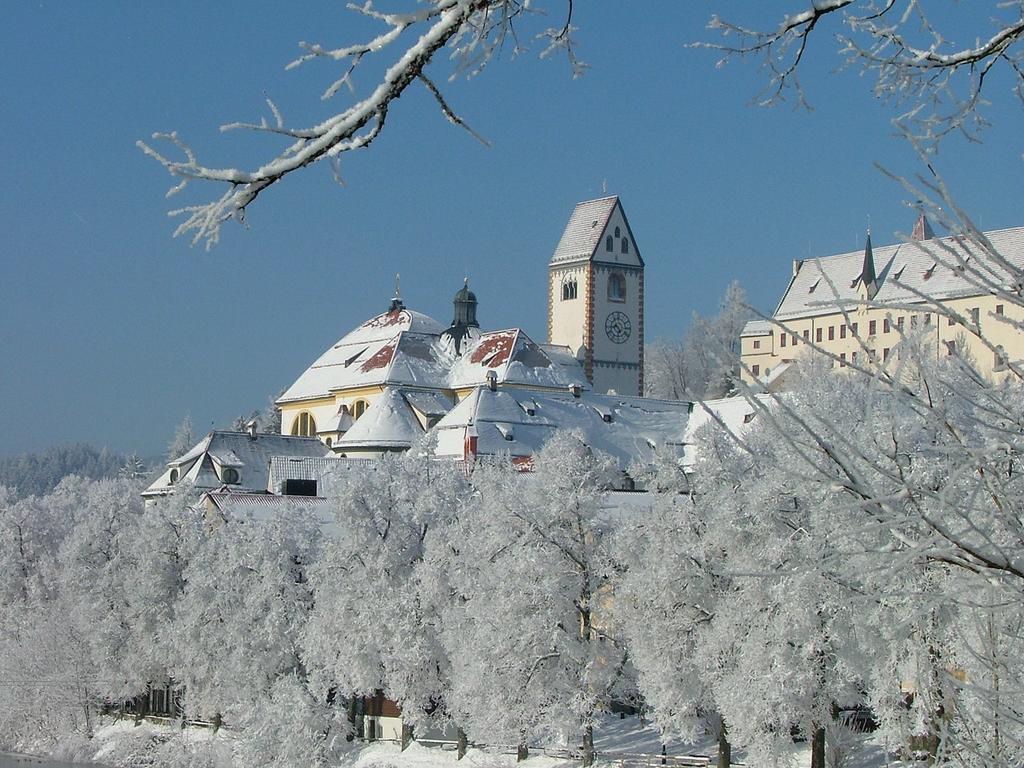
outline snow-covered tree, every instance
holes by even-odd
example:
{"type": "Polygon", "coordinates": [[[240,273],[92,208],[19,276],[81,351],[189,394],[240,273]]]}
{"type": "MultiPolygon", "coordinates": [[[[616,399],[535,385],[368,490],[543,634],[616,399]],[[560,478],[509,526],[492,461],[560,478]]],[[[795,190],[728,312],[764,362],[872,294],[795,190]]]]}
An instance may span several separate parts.
{"type": "Polygon", "coordinates": [[[740,374],[740,360],[739,337],[745,323],[754,317],[753,311],[747,306],[745,293],[737,281],[733,281],[727,288],[720,302],[718,313],[714,317],[706,319],[694,312],[690,327],[681,340],[658,340],[645,349],[645,392],[647,396],[674,399],[711,399],[725,396],[733,390],[740,374]]]}
{"type": "Polygon", "coordinates": [[[401,706],[404,720],[415,726],[433,719],[447,721],[446,686],[448,662],[440,642],[435,589],[424,581],[424,554],[436,538],[440,547],[446,543],[447,529],[466,496],[466,478],[457,466],[437,462],[414,449],[405,454],[390,456],[340,480],[334,504],[334,520],[319,559],[309,576],[315,605],[303,634],[304,660],[312,677],[322,690],[335,689],[338,697],[371,696],[380,691],[401,706]]]}
{"type": "Polygon", "coordinates": [[[758,101],[771,106],[791,95],[800,104],[807,104],[798,76],[808,47],[822,36],[831,36],[845,65],[861,71],[873,81],[874,94],[893,103],[900,111],[895,121],[916,141],[934,142],[955,131],[974,137],[987,123],[984,113],[995,84],[1022,99],[1024,92],[1024,3],[1020,0],[995,0],[958,7],[956,3],[936,3],[926,6],[918,0],[819,0],[792,3],[777,26],[766,29],[713,16],[708,27],[721,33],[722,40],[700,44],[723,54],[722,62],[741,57],[757,57],[768,77],[758,101]]]}
{"type": "Polygon", "coordinates": [[[460,517],[452,539],[451,582],[458,597],[445,611],[445,642],[452,665],[452,704],[470,737],[485,742],[514,743],[524,747],[539,737],[560,733],[573,740],[581,738],[584,764],[593,762],[593,726],[597,715],[626,690],[626,653],[612,622],[616,567],[608,533],[616,525],[604,497],[620,473],[610,458],[593,452],[574,433],[555,435],[536,457],[534,471],[524,475],[505,465],[479,467],[474,474],[474,501],[460,517]]]}
{"type": "Polygon", "coordinates": [[[167,447],[167,460],[172,461],[185,454],[194,445],[195,441],[193,437],[193,424],[190,415],[186,415],[176,429],[174,434],[167,447]]]}

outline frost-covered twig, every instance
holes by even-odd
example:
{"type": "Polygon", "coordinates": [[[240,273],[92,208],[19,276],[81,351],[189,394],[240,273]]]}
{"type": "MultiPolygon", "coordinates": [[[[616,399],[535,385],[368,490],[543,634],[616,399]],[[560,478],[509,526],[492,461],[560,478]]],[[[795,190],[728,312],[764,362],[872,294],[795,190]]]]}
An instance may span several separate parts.
{"type": "MultiPolygon", "coordinates": [[[[161,164],[177,181],[168,194],[180,193],[191,180],[211,181],[228,187],[212,201],[173,209],[170,215],[183,217],[174,236],[189,235],[193,244],[204,242],[208,249],[218,242],[222,225],[233,218],[243,223],[248,207],[262,192],[295,171],[325,159],[331,162],[335,177],[340,180],[337,161],[339,154],[368,147],[383,130],[390,106],[415,79],[423,82],[438,102],[447,120],[465,129],[483,144],[487,143],[456,114],[424,71],[439,50],[449,45],[458,64],[457,71],[468,74],[478,71],[501,47],[508,35],[515,36],[514,20],[531,8],[525,0],[432,0],[405,13],[380,11],[370,2],[348,7],[388,26],[386,31],[365,42],[332,49],[319,44],[301,43],[304,53],[288,65],[289,70],[316,59],[348,63],[344,72],[327,87],[321,97],[328,101],[344,87],[355,93],[351,74],[371,56],[397,44],[407,34],[417,35],[386,70],[370,93],[337,113],[311,126],[289,126],[274,102],[267,100],[273,120],[229,123],[222,130],[246,129],[284,137],[293,140],[281,151],[253,170],[210,165],[200,162],[194,150],[174,132],[153,134],[154,141],[168,143],[184,157],[174,158],[143,141],[136,142],[143,152],[161,164]]],[[[558,44],[566,50],[575,73],[579,66],[571,47],[571,28],[558,35],[558,44]]]]}

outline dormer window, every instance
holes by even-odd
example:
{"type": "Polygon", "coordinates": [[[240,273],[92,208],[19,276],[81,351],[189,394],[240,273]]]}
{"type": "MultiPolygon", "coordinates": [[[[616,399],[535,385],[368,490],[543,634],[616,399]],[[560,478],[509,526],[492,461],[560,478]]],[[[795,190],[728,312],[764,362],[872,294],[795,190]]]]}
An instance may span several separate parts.
{"type": "Polygon", "coordinates": [[[613,251],[613,238],[610,234],[606,238],[605,245],[606,251],[611,252],[613,251]]]}
{"type": "Polygon", "coordinates": [[[814,292],[818,286],[820,282],[820,278],[816,280],[809,286],[808,291],[809,294],[814,292]]]}
{"type": "Polygon", "coordinates": [[[169,476],[169,483],[172,484],[176,483],[179,479],[179,470],[176,468],[171,468],[169,476]]]}
{"type": "Polygon", "coordinates": [[[240,484],[240,476],[237,469],[230,467],[225,467],[222,472],[222,479],[225,484],[240,484]]]}
{"type": "Polygon", "coordinates": [[[932,277],[937,266],[937,263],[933,263],[930,268],[929,268],[924,272],[923,277],[924,280],[928,280],[932,277]]]}
{"type": "Polygon", "coordinates": [[[578,284],[575,278],[567,278],[562,284],[562,292],[561,297],[563,301],[576,299],[578,294],[578,284]]]}
{"type": "Polygon", "coordinates": [[[626,283],[624,274],[620,272],[613,272],[609,275],[608,282],[607,295],[609,301],[624,302],[626,299],[626,283]]]}

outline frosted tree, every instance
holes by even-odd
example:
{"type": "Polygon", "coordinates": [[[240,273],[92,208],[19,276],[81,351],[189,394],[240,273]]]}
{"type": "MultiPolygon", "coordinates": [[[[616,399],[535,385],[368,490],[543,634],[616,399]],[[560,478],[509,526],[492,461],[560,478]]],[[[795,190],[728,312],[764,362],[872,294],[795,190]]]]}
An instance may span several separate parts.
{"type": "Polygon", "coordinates": [[[369,147],[382,132],[397,99],[412,85],[420,86],[433,96],[445,118],[485,143],[455,112],[426,70],[434,57],[447,48],[459,74],[475,75],[507,45],[519,51],[530,36],[543,40],[543,54],[564,49],[576,73],[584,67],[575,58],[572,45],[572,2],[568,0],[561,9],[565,15],[564,24],[550,28],[541,27],[527,35],[530,24],[541,17],[537,8],[525,0],[431,0],[420,4],[393,2],[402,10],[381,10],[372,3],[350,6],[351,10],[379,22],[384,30],[372,39],[339,47],[302,43],[303,53],[287,67],[296,68],[315,60],[340,64],[339,72],[322,94],[324,102],[350,95],[350,103],[338,107],[332,114],[305,125],[290,125],[273,101],[266,102],[271,116],[256,123],[235,123],[222,126],[222,130],[252,130],[281,138],[284,148],[248,170],[214,166],[201,162],[196,152],[174,132],[155,134],[154,140],[164,143],[179,155],[179,159],[171,158],[142,141],[139,148],[162,164],[176,181],[168,195],[178,193],[191,181],[210,181],[224,188],[223,193],[209,202],[183,207],[170,212],[184,218],[174,234],[190,236],[193,243],[204,242],[209,247],[218,241],[222,224],[233,219],[243,222],[247,209],[263,191],[299,169],[323,161],[329,162],[340,180],[339,161],[343,154],[369,147]],[[375,63],[383,64],[383,73],[367,93],[358,94],[353,76],[375,63]]]}
{"type": "Polygon", "coordinates": [[[297,501],[294,507],[277,512],[269,519],[231,518],[224,521],[210,520],[182,573],[183,587],[169,628],[173,679],[184,686],[186,711],[190,716],[208,719],[219,713],[225,721],[243,729],[238,746],[253,762],[263,765],[328,764],[347,733],[347,726],[327,702],[327,692],[311,686],[298,642],[312,609],[312,592],[306,575],[319,555],[321,536],[319,519],[297,501]]]}
{"type": "Polygon", "coordinates": [[[448,661],[440,642],[437,609],[432,599],[436,591],[424,583],[422,570],[426,551],[434,538],[443,537],[466,495],[466,479],[457,466],[436,462],[414,449],[405,454],[386,458],[339,478],[330,535],[324,542],[323,553],[309,575],[315,605],[303,635],[305,662],[314,680],[325,690],[335,689],[338,698],[375,695],[379,691],[401,706],[404,720],[413,726],[447,719],[446,688],[448,661]]]}
{"type": "Polygon", "coordinates": [[[607,609],[614,599],[616,567],[607,533],[614,524],[603,497],[621,474],[611,459],[590,450],[575,433],[555,435],[536,457],[534,472],[524,476],[507,466],[483,467],[474,472],[475,502],[461,515],[453,542],[458,551],[451,563],[451,579],[459,599],[450,604],[445,615],[445,643],[452,662],[452,702],[471,737],[481,741],[519,744],[522,751],[532,740],[560,732],[582,740],[583,764],[594,762],[593,727],[597,715],[628,688],[626,655],[607,609]]]}
{"type": "Polygon", "coordinates": [[[1024,99],[1024,2],[998,0],[957,8],[955,3],[924,4],[915,0],[817,0],[811,3],[792,3],[793,9],[773,28],[761,29],[713,16],[708,28],[721,33],[721,40],[699,44],[722,53],[721,63],[740,57],[754,57],[767,74],[764,91],[759,95],[759,103],[772,106],[790,95],[800,104],[808,104],[799,79],[800,67],[808,47],[824,36],[830,46],[837,44],[837,52],[846,66],[857,69],[873,80],[874,93],[899,108],[895,120],[914,140],[932,144],[952,132],[962,132],[973,138],[987,124],[983,111],[993,87],[1011,92],[1019,99],[1024,99]]]}
{"type": "Polygon", "coordinates": [[[1019,761],[1024,745],[1019,633],[1023,537],[1018,520],[1022,503],[1018,468],[1022,390],[1017,379],[995,386],[961,359],[937,360],[934,352],[921,356],[908,344],[901,349],[898,366],[850,376],[828,376],[815,370],[798,389],[758,409],[759,427],[729,452],[711,452],[696,470],[717,483],[697,487],[710,500],[706,519],[717,520],[733,543],[723,540],[733,571],[745,577],[719,606],[704,639],[716,704],[734,726],[731,734],[757,751],[777,754],[782,745],[771,743],[772,728],[759,732],[758,702],[769,702],[777,722],[822,727],[831,703],[841,705],[854,689],[863,688],[891,742],[946,764],[965,760],[992,766],[1019,761]],[[760,686],[756,698],[741,694],[752,682],[760,686]],[[733,468],[708,472],[707,461],[733,468]],[[725,653],[729,663],[709,665],[725,653]]]}
{"type": "MultiPolygon", "coordinates": [[[[649,515],[624,521],[615,536],[616,552],[624,570],[619,598],[613,607],[638,676],[638,684],[645,703],[663,734],[696,741],[708,729],[719,735],[719,768],[729,768],[731,750],[726,725],[717,713],[708,672],[697,658],[699,632],[716,616],[717,604],[729,588],[725,559],[726,549],[716,545],[708,534],[710,522],[704,517],[706,509],[695,504],[693,495],[683,491],[691,485],[674,457],[662,457],[646,484],[658,496],[649,515]]],[[[708,478],[711,488],[719,483],[708,478]]]]}
{"type": "Polygon", "coordinates": [[[754,317],[754,312],[747,306],[745,293],[737,281],[732,281],[720,301],[718,314],[710,318],[704,318],[694,312],[690,327],[681,340],[659,340],[648,346],[645,352],[645,395],[675,399],[711,399],[725,396],[733,390],[739,378],[740,366],[739,336],[746,322],[754,317]]]}
{"type": "Polygon", "coordinates": [[[185,454],[188,450],[192,448],[195,442],[193,436],[193,425],[190,415],[186,415],[180,423],[167,447],[167,460],[172,461],[185,454]]]}

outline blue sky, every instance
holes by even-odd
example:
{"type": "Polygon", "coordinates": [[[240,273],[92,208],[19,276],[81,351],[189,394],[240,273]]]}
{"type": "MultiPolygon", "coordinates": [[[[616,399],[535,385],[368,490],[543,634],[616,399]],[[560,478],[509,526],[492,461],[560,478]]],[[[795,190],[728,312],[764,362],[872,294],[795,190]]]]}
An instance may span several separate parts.
{"type": "MultiPolygon", "coordinates": [[[[909,149],[892,135],[890,107],[872,98],[869,79],[843,71],[825,35],[812,48],[802,75],[814,112],[750,107],[762,78],[751,62],[715,69],[713,55],[684,46],[707,35],[703,23],[714,9],[743,21],[774,23],[793,2],[576,3],[579,54],[592,68],[576,81],[562,58],[539,60],[535,50],[497,61],[476,78],[447,84],[447,97],[474,128],[494,143],[489,150],[446,122],[426,94],[413,88],[393,107],[386,132],[370,150],[345,158],[343,189],[325,168],[308,168],[269,193],[251,209],[248,229],[230,225],[212,253],[171,238],[166,173],[136,149],[135,141],[159,130],[178,130],[211,162],[244,164],[272,146],[268,139],[218,134],[220,123],[259,119],[269,94],[293,123],[313,123],[338,107],[317,98],[338,70],[319,62],[285,73],[301,39],[339,45],[357,41],[371,29],[339,3],[183,2],[8,3],[0,13],[0,77],[3,82],[0,291],[0,455],[76,440],[149,454],[159,453],[186,412],[200,432],[264,404],[348,329],[385,308],[399,271],[407,305],[448,321],[451,296],[468,274],[485,328],[519,326],[544,339],[546,264],[575,202],[608,192],[620,195],[647,265],[647,338],[681,335],[693,311],[711,313],[729,280],[739,279],[755,305],[769,312],[785,285],[792,259],[860,248],[869,216],[876,243],[891,242],[914,223],[903,190],[880,174],[874,162],[909,175],[920,168],[909,149]]],[[[996,84],[983,144],[951,140],[936,161],[965,208],[987,229],[1021,225],[1020,110],[996,84]]],[[[451,67],[444,60],[433,65],[434,81],[444,83],[451,67]]]]}

